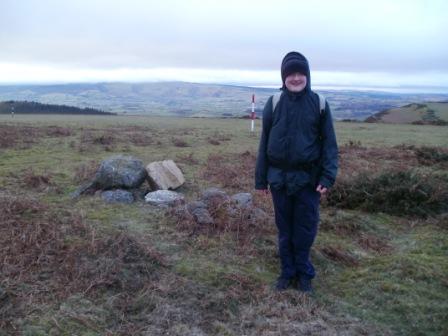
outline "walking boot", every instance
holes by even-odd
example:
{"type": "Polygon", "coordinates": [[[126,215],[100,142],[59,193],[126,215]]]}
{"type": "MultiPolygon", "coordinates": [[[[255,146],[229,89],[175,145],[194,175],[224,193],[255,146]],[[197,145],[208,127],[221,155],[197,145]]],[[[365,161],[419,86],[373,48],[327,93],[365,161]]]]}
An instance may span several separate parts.
{"type": "Polygon", "coordinates": [[[274,289],[277,291],[283,291],[291,287],[292,287],[292,279],[285,278],[279,277],[274,285],[274,289]]]}
{"type": "Polygon", "coordinates": [[[312,293],[313,291],[312,285],[312,281],[310,278],[301,276],[298,279],[298,290],[305,293],[312,293]]]}

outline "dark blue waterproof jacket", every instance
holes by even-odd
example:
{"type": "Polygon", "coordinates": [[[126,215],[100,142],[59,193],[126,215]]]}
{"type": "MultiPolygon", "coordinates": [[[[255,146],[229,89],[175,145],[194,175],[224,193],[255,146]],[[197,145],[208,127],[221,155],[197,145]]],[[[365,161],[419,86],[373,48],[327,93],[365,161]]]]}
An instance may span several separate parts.
{"type": "Polygon", "coordinates": [[[310,89],[310,77],[308,72],[307,77],[308,81],[305,89],[298,93],[289,92],[284,86],[281,98],[273,112],[272,107],[272,96],[268,99],[263,112],[263,126],[256,166],[255,189],[267,189],[268,184],[273,189],[285,189],[290,196],[307,185],[317,186],[319,184],[328,188],[334,184],[338,167],[338,151],[335,133],[329,105],[326,103],[325,110],[321,112],[319,106],[319,96],[310,89]]]}

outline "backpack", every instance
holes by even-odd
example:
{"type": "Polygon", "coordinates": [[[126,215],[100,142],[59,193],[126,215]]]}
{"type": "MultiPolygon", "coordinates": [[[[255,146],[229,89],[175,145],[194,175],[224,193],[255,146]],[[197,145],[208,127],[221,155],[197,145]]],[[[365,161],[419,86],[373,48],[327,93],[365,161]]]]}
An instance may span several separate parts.
{"type": "MultiPolygon", "coordinates": [[[[326,102],[326,100],[324,96],[318,93],[317,94],[319,98],[319,104],[320,114],[322,115],[325,110],[326,102]]],[[[274,94],[272,100],[272,111],[274,112],[277,105],[280,99],[283,92],[281,91],[274,94]]]]}

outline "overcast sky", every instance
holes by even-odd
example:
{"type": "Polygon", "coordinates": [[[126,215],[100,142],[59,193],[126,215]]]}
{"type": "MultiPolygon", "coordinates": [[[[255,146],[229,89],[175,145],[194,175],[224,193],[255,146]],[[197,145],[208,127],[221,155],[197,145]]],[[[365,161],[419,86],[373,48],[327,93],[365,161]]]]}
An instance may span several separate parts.
{"type": "Polygon", "coordinates": [[[258,85],[280,85],[279,66],[284,53],[293,50],[301,52],[310,60],[313,85],[402,86],[448,86],[448,1],[391,0],[359,1],[346,0],[332,1],[271,0],[267,1],[201,0],[159,0],[72,0],[0,0],[0,83],[130,81],[178,80],[198,82],[219,82],[258,85]]]}

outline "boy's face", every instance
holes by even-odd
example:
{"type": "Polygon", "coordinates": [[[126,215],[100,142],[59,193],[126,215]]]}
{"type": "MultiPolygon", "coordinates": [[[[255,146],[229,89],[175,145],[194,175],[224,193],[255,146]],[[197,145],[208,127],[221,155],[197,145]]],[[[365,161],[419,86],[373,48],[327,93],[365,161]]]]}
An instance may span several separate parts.
{"type": "Polygon", "coordinates": [[[303,74],[299,72],[296,72],[286,77],[285,81],[285,85],[289,91],[294,92],[299,92],[303,90],[306,86],[307,82],[307,77],[303,74]]]}

